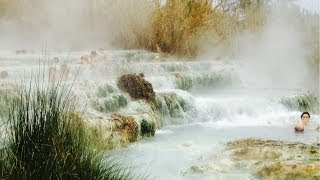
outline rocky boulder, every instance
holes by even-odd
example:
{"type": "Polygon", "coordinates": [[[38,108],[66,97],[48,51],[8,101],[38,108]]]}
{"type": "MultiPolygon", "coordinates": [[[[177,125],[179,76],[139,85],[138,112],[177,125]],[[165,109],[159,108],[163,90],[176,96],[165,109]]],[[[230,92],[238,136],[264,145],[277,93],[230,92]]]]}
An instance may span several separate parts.
{"type": "Polygon", "coordinates": [[[248,165],[254,170],[256,175],[264,179],[315,179],[320,178],[320,162],[319,164],[320,156],[320,148],[319,144],[306,144],[298,142],[290,142],[269,140],[251,139],[241,139],[243,140],[232,141],[227,144],[227,150],[229,151],[234,162],[240,162],[248,165]]]}
{"type": "Polygon", "coordinates": [[[248,138],[250,139],[243,139],[232,141],[226,144],[226,149],[222,152],[217,154],[207,162],[204,164],[191,166],[183,175],[191,175],[209,173],[229,172],[246,171],[250,171],[255,178],[262,179],[320,179],[320,145],[316,143],[312,144],[306,144],[298,142],[293,142],[269,140],[254,139],[248,138]]]}
{"type": "Polygon", "coordinates": [[[145,80],[143,76],[144,75],[126,74],[128,75],[123,75],[119,78],[118,79],[117,84],[120,89],[125,92],[129,93],[130,97],[136,100],[140,99],[144,99],[148,101],[154,101],[155,99],[155,93],[153,90],[152,84],[145,80]]]}
{"type": "Polygon", "coordinates": [[[114,128],[113,132],[120,136],[123,142],[124,141],[133,142],[137,140],[139,133],[139,128],[137,123],[133,117],[129,116],[125,116],[118,114],[113,114],[111,117],[115,125],[114,128]]]}

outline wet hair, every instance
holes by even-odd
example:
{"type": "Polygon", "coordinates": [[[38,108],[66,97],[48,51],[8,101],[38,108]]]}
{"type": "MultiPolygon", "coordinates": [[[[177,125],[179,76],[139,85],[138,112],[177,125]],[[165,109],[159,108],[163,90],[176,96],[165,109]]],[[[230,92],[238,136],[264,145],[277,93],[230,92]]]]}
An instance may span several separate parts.
{"type": "Polygon", "coordinates": [[[306,114],[309,116],[310,119],[310,114],[307,112],[303,112],[301,115],[301,119],[303,115],[306,114]]]}
{"type": "Polygon", "coordinates": [[[0,76],[1,79],[4,79],[8,77],[8,75],[7,71],[1,71],[0,76]]]}

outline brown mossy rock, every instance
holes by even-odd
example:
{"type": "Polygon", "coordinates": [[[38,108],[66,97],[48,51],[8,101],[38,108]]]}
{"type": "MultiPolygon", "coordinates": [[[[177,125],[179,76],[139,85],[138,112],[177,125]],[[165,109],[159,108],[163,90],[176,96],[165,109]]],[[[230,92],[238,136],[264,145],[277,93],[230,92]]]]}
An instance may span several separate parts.
{"type": "Polygon", "coordinates": [[[122,141],[127,142],[132,142],[136,141],[139,134],[139,130],[138,125],[134,118],[130,116],[125,116],[118,114],[112,114],[111,118],[112,118],[113,123],[115,124],[114,131],[116,133],[120,136],[122,141]]]}
{"type": "Polygon", "coordinates": [[[142,75],[128,74],[127,75],[123,75],[119,78],[118,79],[117,84],[120,89],[125,92],[129,93],[129,94],[132,98],[137,100],[140,99],[144,99],[148,101],[154,101],[155,99],[155,93],[153,90],[152,84],[145,80],[143,76],[142,75]]]}
{"type": "Polygon", "coordinates": [[[265,165],[262,166],[257,169],[256,173],[259,177],[263,177],[265,179],[320,179],[320,162],[309,163],[307,164],[302,163],[284,162],[274,162],[276,163],[272,163],[265,165]]]}
{"type": "Polygon", "coordinates": [[[317,144],[306,144],[298,142],[292,142],[268,140],[252,139],[242,139],[227,143],[227,150],[230,154],[233,161],[237,163],[246,164],[252,168],[257,176],[264,179],[320,179],[320,146],[317,144]]]}
{"type": "Polygon", "coordinates": [[[228,142],[225,149],[220,153],[216,154],[205,163],[190,167],[183,175],[190,175],[207,173],[228,172],[251,171],[252,175],[258,179],[268,179],[272,180],[276,179],[291,180],[320,179],[320,145],[316,143],[312,144],[306,144],[298,142],[267,140],[247,138],[249,139],[241,139],[228,142]]]}
{"type": "Polygon", "coordinates": [[[306,144],[298,142],[293,142],[277,141],[271,140],[249,139],[241,139],[243,140],[238,140],[227,143],[227,150],[231,152],[233,159],[257,159],[262,158],[272,160],[282,160],[307,161],[320,160],[320,147],[316,144],[306,144]]]}

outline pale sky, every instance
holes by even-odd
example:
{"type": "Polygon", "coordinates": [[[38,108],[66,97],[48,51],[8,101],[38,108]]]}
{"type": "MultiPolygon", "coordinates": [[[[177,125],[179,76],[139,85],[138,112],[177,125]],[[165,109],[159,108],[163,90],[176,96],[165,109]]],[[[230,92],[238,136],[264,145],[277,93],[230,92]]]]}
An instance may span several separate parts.
{"type": "Polygon", "coordinates": [[[296,3],[300,5],[303,8],[308,10],[312,12],[316,12],[319,13],[320,9],[320,8],[319,4],[320,0],[297,0],[296,3]]]}

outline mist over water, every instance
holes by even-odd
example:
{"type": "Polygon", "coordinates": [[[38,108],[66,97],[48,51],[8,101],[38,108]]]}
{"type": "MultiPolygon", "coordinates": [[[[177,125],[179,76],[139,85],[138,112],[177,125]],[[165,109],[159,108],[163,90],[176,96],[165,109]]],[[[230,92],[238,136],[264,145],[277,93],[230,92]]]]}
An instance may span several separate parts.
{"type": "Polygon", "coordinates": [[[113,44],[115,44],[116,39],[120,35],[130,36],[135,30],[143,30],[143,26],[150,14],[150,3],[142,1],[128,1],[124,0],[116,1],[100,1],[96,0],[92,1],[87,0],[83,1],[70,0],[66,1],[60,0],[55,1],[43,0],[45,1],[38,0],[34,1],[10,1],[4,16],[0,22],[1,41],[0,46],[1,49],[38,49],[42,47],[59,50],[78,50],[98,48],[114,48],[113,44]]]}
{"type": "MultiPolygon", "coordinates": [[[[298,20],[299,18],[294,11],[299,11],[299,7],[284,1],[279,2],[274,4],[270,8],[263,26],[260,31],[254,32],[249,31],[240,33],[240,35],[235,37],[232,42],[233,50],[233,54],[224,58],[225,60],[232,59],[238,60],[245,63],[241,67],[237,68],[240,78],[245,82],[247,86],[255,88],[294,89],[303,89],[313,91],[319,98],[319,62],[314,63],[309,55],[312,50],[306,44],[306,39],[311,38],[319,39],[319,32],[314,38],[307,35],[313,27],[307,27],[313,22],[319,20],[319,18],[310,19],[306,20],[308,24],[303,24],[298,20]]],[[[207,47],[204,43],[203,54],[200,59],[210,60],[214,61],[222,58],[218,48],[213,48],[207,47]]]]}
{"type": "MultiPolygon", "coordinates": [[[[281,12],[280,8],[272,15],[273,22],[268,22],[259,39],[257,42],[250,42],[247,50],[244,50],[245,55],[248,59],[250,66],[244,71],[249,72],[253,72],[255,75],[255,79],[259,79],[258,86],[276,87],[281,88],[296,89],[301,87],[305,88],[312,83],[312,79],[309,79],[312,75],[314,71],[307,60],[306,53],[307,50],[303,43],[301,35],[303,33],[292,24],[286,24],[286,22],[291,22],[285,18],[287,17],[282,17],[284,12],[281,12]]],[[[246,47],[245,45],[241,47],[246,47]]]]}

